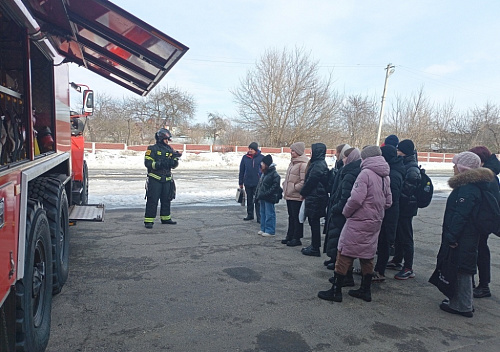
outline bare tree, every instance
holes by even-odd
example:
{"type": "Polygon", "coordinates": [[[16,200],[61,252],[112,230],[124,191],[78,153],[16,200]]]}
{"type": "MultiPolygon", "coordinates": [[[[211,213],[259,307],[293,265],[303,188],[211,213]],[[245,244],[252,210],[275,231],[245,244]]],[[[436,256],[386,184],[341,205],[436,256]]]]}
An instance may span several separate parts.
{"type": "Polygon", "coordinates": [[[478,134],[479,124],[477,120],[473,120],[469,115],[463,113],[458,115],[453,119],[451,123],[450,136],[450,143],[452,147],[447,149],[450,151],[459,152],[470,149],[473,144],[473,139],[475,139],[478,134]]]}
{"type": "Polygon", "coordinates": [[[400,139],[412,139],[418,150],[431,150],[431,146],[433,141],[433,130],[432,117],[433,109],[432,105],[428,100],[424,93],[423,86],[417,92],[413,94],[408,98],[397,97],[392,109],[388,115],[386,128],[383,130],[388,131],[392,134],[397,134],[400,139]]]}
{"type": "Polygon", "coordinates": [[[336,113],[339,103],[336,95],[331,92],[331,76],[324,81],[321,80],[318,71],[318,62],[312,61],[307,53],[302,49],[296,48],[292,51],[285,49],[280,52],[274,49],[266,51],[257,63],[254,69],[247,72],[246,78],[240,80],[240,86],[231,91],[239,108],[242,124],[251,131],[257,133],[261,142],[271,146],[282,146],[289,145],[298,140],[309,140],[317,138],[331,117],[336,113]]]}
{"type": "Polygon", "coordinates": [[[472,141],[472,145],[484,145],[496,152],[500,151],[500,109],[494,104],[487,102],[483,107],[479,108],[477,107],[471,111],[472,118],[472,122],[478,125],[475,136],[472,141]]]}
{"type": "Polygon", "coordinates": [[[187,133],[192,144],[200,144],[204,141],[207,136],[207,130],[208,128],[206,124],[205,124],[198,123],[191,126],[187,129],[187,133]]]}
{"type": "Polygon", "coordinates": [[[137,135],[133,139],[139,139],[141,144],[145,144],[154,142],[154,136],[156,131],[161,127],[185,129],[189,122],[194,116],[196,106],[193,98],[188,94],[180,91],[175,88],[168,88],[160,87],[145,99],[141,97],[127,99],[123,104],[123,108],[128,117],[130,129],[136,131],[137,135]]]}
{"type": "Polygon", "coordinates": [[[192,119],[196,110],[196,105],[191,95],[176,88],[168,87],[159,87],[150,94],[147,98],[147,106],[150,114],[150,118],[155,119],[155,125],[158,127],[167,126],[171,128],[181,124],[192,119]]]}
{"type": "Polygon", "coordinates": [[[115,142],[126,143],[128,134],[126,121],[123,117],[123,110],[119,102],[107,94],[96,92],[95,106],[93,115],[87,119],[85,134],[92,142],[115,142]]]}
{"type": "Polygon", "coordinates": [[[217,112],[213,113],[208,113],[208,123],[207,127],[210,135],[213,140],[213,144],[216,144],[216,139],[219,137],[223,137],[225,133],[230,125],[230,121],[225,118],[218,113],[217,112]]]}
{"type": "Polygon", "coordinates": [[[341,126],[346,126],[346,130],[347,134],[344,138],[344,143],[348,143],[352,146],[356,146],[361,148],[367,145],[373,144],[374,137],[376,133],[378,123],[377,112],[377,105],[374,99],[370,100],[366,97],[352,95],[345,98],[340,110],[340,115],[343,122],[341,126]]]}
{"type": "Polygon", "coordinates": [[[436,106],[433,113],[432,122],[434,132],[433,145],[433,150],[444,151],[454,147],[451,136],[450,132],[451,132],[453,122],[456,117],[456,114],[454,110],[454,104],[451,102],[440,106],[436,106]]]}

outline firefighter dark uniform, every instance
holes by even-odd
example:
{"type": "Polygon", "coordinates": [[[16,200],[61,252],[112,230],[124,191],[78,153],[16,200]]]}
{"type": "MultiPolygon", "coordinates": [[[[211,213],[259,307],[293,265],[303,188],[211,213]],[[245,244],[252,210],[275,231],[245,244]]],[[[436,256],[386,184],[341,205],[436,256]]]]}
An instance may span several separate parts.
{"type": "Polygon", "coordinates": [[[169,131],[162,128],[155,135],[157,141],[155,145],[150,145],[146,151],[144,163],[148,171],[147,198],[144,222],[146,228],[152,228],[157,213],[158,201],[160,201],[160,218],[162,224],[177,224],[171,218],[170,209],[171,201],[175,196],[175,185],[172,177],[171,170],[177,168],[180,154],[172,149],[164,140],[171,140],[171,135],[169,131]]]}

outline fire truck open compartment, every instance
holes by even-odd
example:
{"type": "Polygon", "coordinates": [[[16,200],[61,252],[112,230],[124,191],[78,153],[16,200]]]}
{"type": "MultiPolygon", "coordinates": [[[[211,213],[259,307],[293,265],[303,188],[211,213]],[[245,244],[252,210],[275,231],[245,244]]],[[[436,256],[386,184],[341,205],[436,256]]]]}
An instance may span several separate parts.
{"type": "Polygon", "coordinates": [[[26,134],[27,120],[24,112],[25,108],[26,72],[27,62],[24,54],[26,47],[25,30],[19,26],[2,12],[0,12],[1,29],[0,30],[0,105],[0,116],[1,120],[0,131],[0,145],[1,149],[0,156],[0,161],[1,169],[10,164],[27,158],[28,145],[25,138],[26,134]]]}
{"type": "Polygon", "coordinates": [[[7,168],[14,163],[21,162],[55,150],[54,140],[55,122],[54,100],[51,93],[54,89],[53,64],[40,50],[34,43],[28,42],[25,30],[0,10],[1,29],[0,34],[0,114],[1,118],[0,133],[0,171],[7,168]],[[29,62],[24,53],[27,49],[31,53],[29,62]]]}

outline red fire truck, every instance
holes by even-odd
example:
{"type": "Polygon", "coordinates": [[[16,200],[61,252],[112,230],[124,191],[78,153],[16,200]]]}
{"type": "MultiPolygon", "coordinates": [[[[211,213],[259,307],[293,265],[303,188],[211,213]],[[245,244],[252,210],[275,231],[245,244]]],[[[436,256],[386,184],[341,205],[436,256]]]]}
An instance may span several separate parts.
{"type": "Polygon", "coordinates": [[[70,83],[68,63],[72,62],[84,67],[144,97],[167,73],[187,51],[187,47],[106,0],[0,0],[0,351],[44,351],[48,343],[51,323],[52,295],[60,292],[68,276],[69,222],[87,212],[88,188],[88,173],[83,158],[82,118],[92,113],[94,95],[87,88],[83,95],[83,113],[70,117],[70,87],[81,88],[78,84],[70,83]]]}

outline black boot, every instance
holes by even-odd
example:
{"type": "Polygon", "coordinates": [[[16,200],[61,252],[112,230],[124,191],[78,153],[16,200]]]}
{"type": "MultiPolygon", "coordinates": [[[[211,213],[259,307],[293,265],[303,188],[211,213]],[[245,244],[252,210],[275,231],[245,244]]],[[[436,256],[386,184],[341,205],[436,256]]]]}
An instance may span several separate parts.
{"type": "Polygon", "coordinates": [[[358,298],[360,298],[367,302],[371,302],[371,290],[372,274],[367,274],[362,277],[362,279],[361,284],[359,289],[357,290],[349,290],[348,294],[353,297],[358,298]]]}
{"type": "MultiPolygon", "coordinates": [[[[352,268],[348,271],[345,277],[345,279],[343,283],[343,287],[354,287],[355,285],[352,268]]],[[[332,277],[330,278],[329,279],[329,283],[330,281],[333,285],[335,279],[336,278],[332,277]]]]}
{"type": "Polygon", "coordinates": [[[326,291],[319,291],[318,293],[318,297],[325,300],[338,302],[342,302],[342,287],[345,277],[346,276],[336,273],[335,272],[333,279],[333,283],[332,288],[326,291]]]}
{"type": "Polygon", "coordinates": [[[352,268],[347,272],[343,287],[354,287],[355,285],[354,279],[353,276],[353,268],[352,268]]]}
{"type": "Polygon", "coordinates": [[[474,298],[478,298],[491,297],[491,293],[488,284],[485,285],[481,283],[479,283],[479,285],[473,289],[473,296],[474,298]]]}
{"type": "Polygon", "coordinates": [[[320,257],[321,255],[320,249],[318,248],[316,248],[311,245],[307,247],[301,249],[302,254],[309,256],[313,256],[320,257]]]}

